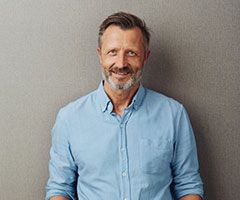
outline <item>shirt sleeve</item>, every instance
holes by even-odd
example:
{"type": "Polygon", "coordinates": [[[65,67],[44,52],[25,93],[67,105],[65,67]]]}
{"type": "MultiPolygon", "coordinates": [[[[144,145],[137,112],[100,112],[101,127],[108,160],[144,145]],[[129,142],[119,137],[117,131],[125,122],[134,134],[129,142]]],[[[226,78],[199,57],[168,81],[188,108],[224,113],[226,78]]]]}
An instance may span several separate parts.
{"type": "Polygon", "coordinates": [[[191,124],[186,111],[182,105],[179,113],[177,126],[176,127],[176,136],[174,146],[174,153],[172,162],[173,180],[173,191],[176,196],[174,197],[178,199],[185,195],[192,194],[200,195],[203,199],[203,184],[200,176],[199,169],[196,144],[194,135],[191,124]]]}
{"type": "Polygon", "coordinates": [[[59,195],[66,197],[69,199],[77,199],[76,197],[77,167],[74,162],[73,157],[71,153],[68,137],[69,131],[66,123],[61,117],[59,113],[56,120],[56,121],[52,130],[52,145],[50,150],[49,173],[49,177],[46,188],[46,195],[45,200],[49,200],[51,197],[59,195]]]}

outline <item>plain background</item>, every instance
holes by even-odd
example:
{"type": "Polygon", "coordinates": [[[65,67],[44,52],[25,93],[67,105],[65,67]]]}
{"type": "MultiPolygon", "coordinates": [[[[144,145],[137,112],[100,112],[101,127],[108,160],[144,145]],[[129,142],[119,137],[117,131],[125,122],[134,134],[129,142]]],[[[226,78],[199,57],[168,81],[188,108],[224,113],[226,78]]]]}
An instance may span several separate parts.
{"type": "Polygon", "coordinates": [[[143,84],[148,87],[172,97],[184,104],[189,113],[196,136],[201,172],[203,179],[206,199],[213,200],[235,200],[239,198],[240,171],[240,136],[239,132],[240,116],[240,72],[239,68],[240,56],[240,0],[205,0],[201,1],[179,0],[136,0],[130,1],[94,0],[0,0],[0,7],[0,136],[0,200],[22,200],[43,199],[45,194],[45,187],[48,176],[48,164],[51,139],[51,131],[58,109],[69,102],[97,88],[101,79],[100,68],[96,51],[98,26],[104,18],[116,11],[126,11],[131,12],[144,19],[152,31],[151,49],[152,53],[145,70],[143,84]]]}

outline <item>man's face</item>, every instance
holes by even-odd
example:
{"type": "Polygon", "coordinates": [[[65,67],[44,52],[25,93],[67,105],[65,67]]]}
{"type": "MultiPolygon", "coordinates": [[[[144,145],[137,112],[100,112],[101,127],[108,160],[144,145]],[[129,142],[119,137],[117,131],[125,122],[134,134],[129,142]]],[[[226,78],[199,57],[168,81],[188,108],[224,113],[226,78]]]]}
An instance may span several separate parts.
{"type": "Polygon", "coordinates": [[[135,28],[124,30],[117,26],[112,25],[107,28],[102,36],[101,41],[101,48],[98,48],[98,53],[102,67],[102,71],[103,77],[107,84],[109,84],[112,89],[117,90],[127,90],[137,83],[141,78],[142,73],[142,69],[148,58],[149,54],[149,50],[144,47],[144,39],[141,30],[137,27],[135,28]]]}

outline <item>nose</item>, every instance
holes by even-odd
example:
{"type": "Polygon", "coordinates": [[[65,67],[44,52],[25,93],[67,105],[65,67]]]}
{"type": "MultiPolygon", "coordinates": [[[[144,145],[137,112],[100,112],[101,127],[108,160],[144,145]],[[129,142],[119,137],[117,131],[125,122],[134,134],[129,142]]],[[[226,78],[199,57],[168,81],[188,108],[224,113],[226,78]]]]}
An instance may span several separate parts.
{"type": "Polygon", "coordinates": [[[117,67],[122,68],[126,66],[127,66],[127,62],[126,55],[123,53],[122,53],[118,55],[117,58],[117,59],[116,63],[117,67]]]}

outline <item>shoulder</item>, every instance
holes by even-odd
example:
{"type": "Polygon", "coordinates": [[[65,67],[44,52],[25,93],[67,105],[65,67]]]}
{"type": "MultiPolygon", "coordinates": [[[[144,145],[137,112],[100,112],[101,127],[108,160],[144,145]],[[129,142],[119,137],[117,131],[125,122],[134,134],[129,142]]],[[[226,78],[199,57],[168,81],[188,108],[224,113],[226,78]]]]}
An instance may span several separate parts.
{"type": "Polygon", "coordinates": [[[81,114],[82,111],[88,109],[88,108],[91,104],[91,107],[95,101],[94,102],[96,95],[96,91],[97,90],[93,91],[72,101],[68,103],[64,106],[59,109],[58,116],[64,120],[69,119],[77,115],[81,114]]]}
{"type": "Polygon", "coordinates": [[[155,107],[155,109],[165,109],[170,110],[174,112],[177,112],[183,109],[183,105],[178,101],[175,99],[164,94],[160,92],[155,91],[147,88],[145,88],[146,93],[145,98],[146,98],[145,101],[149,106],[155,107]]]}

